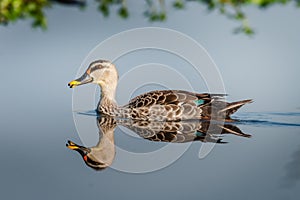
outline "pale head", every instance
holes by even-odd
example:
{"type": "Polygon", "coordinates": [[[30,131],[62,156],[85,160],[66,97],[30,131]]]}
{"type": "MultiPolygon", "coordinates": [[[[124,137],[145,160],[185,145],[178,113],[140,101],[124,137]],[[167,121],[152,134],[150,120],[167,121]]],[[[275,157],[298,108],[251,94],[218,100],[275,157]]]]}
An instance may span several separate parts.
{"type": "Polygon", "coordinates": [[[118,78],[118,73],[115,67],[110,61],[104,60],[97,60],[93,62],[92,62],[87,69],[83,75],[79,78],[72,81],[68,84],[70,88],[72,88],[76,86],[85,84],[90,83],[98,84],[99,85],[103,88],[104,87],[112,89],[115,89],[117,84],[118,78]]]}

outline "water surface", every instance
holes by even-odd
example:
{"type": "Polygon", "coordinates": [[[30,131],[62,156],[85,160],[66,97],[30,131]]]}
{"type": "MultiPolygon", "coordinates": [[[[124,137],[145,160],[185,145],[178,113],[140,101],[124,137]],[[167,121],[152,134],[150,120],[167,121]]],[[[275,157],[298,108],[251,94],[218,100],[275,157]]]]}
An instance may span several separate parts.
{"type": "MultiPolygon", "coordinates": [[[[139,198],[146,199],[160,199],[164,198],[179,199],[189,197],[189,199],[287,199],[298,199],[300,184],[300,144],[299,113],[240,113],[234,117],[242,119],[236,124],[243,132],[253,135],[249,138],[226,134],[223,138],[227,144],[217,144],[210,154],[202,160],[198,158],[199,149],[202,145],[200,141],[193,142],[186,152],[175,162],[171,165],[155,172],[140,174],[125,173],[109,168],[100,171],[96,171],[86,166],[78,154],[66,148],[65,144],[68,139],[81,143],[74,127],[71,112],[67,112],[62,109],[59,113],[45,115],[38,111],[30,112],[31,118],[26,117],[30,113],[10,114],[10,123],[1,122],[5,136],[0,142],[2,151],[1,178],[2,197],[13,199],[25,198],[30,199],[51,199],[55,198],[90,199],[135,199],[139,198]]],[[[160,148],[164,143],[154,142],[125,134],[119,127],[115,129],[115,143],[119,146],[135,152],[146,152],[150,150],[160,148]]],[[[95,116],[88,116],[92,122],[96,124],[95,116]]],[[[115,160],[120,159],[117,152],[115,160]]]]}

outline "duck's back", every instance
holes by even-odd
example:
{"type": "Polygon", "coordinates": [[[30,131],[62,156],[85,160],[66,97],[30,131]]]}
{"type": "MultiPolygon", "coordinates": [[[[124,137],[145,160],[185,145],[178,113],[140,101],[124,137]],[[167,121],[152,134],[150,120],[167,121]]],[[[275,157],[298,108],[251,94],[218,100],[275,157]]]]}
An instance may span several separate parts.
{"type": "Polygon", "coordinates": [[[215,94],[201,93],[203,94],[189,92],[180,90],[162,90],[158,91],[152,91],[138,96],[133,99],[126,105],[121,107],[128,112],[130,118],[135,119],[159,121],[175,121],[191,119],[209,119],[213,117],[218,118],[227,118],[228,112],[219,112],[226,108],[230,104],[224,101],[224,94],[215,94]]]}

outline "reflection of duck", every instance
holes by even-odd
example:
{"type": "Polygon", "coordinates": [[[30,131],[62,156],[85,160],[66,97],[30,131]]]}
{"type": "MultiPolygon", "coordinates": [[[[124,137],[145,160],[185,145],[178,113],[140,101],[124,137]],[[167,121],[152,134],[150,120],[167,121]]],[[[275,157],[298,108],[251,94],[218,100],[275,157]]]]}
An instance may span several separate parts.
{"type": "Polygon", "coordinates": [[[251,137],[251,135],[243,133],[239,128],[234,125],[230,124],[225,124],[216,122],[208,121],[190,120],[175,122],[164,122],[142,121],[122,120],[118,120],[117,124],[125,127],[131,130],[136,133],[141,137],[148,140],[165,142],[180,143],[195,141],[219,143],[223,143],[221,137],[222,134],[231,134],[244,137],[251,137]]]}
{"type": "Polygon", "coordinates": [[[127,105],[120,107],[117,106],[115,99],[115,95],[118,79],[118,73],[114,65],[108,61],[103,60],[99,60],[91,63],[85,73],[79,78],[70,82],[68,85],[72,88],[79,85],[90,83],[98,84],[102,90],[101,99],[96,110],[101,114],[123,118],[154,121],[174,121],[190,119],[205,119],[224,120],[231,121],[230,115],[237,111],[244,104],[252,102],[251,100],[246,100],[230,103],[225,102],[223,98],[226,95],[220,94],[211,94],[205,93],[201,94],[178,90],[165,90],[149,92],[136,97],[130,101],[127,105]]]}
{"type": "Polygon", "coordinates": [[[224,124],[216,122],[195,120],[191,121],[191,120],[175,122],[163,122],[145,121],[137,120],[139,121],[115,119],[110,117],[97,117],[97,123],[99,130],[99,141],[97,145],[89,148],[78,145],[70,141],[67,142],[67,147],[80,153],[83,159],[88,166],[96,170],[103,169],[111,165],[115,156],[114,131],[117,124],[125,127],[131,130],[143,138],[154,141],[177,143],[182,143],[194,141],[217,143],[227,143],[222,141],[221,134],[231,134],[244,137],[251,137],[251,135],[243,133],[239,128],[232,124],[224,124]]]}

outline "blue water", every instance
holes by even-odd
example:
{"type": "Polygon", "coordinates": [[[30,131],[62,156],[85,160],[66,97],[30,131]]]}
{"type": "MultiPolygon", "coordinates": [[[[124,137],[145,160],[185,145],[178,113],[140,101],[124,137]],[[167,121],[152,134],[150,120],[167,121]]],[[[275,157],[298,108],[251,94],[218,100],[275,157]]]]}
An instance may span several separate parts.
{"type": "MultiPolygon", "coordinates": [[[[152,172],[136,174],[123,172],[109,167],[100,171],[96,171],[85,165],[83,160],[77,152],[72,151],[65,146],[68,139],[77,143],[92,146],[97,144],[99,137],[96,122],[96,116],[94,112],[73,113],[71,106],[71,91],[60,85],[67,85],[64,78],[52,85],[44,85],[45,89],[18,89],[20,85],[12,86],[12,90],[17,89],[13,99],[8,95],[2,96],[2,105],[14,105],[13,109],[9,106],[4,106],[1,113],[1,138],[0,143],[1,153],[0,178],[1,199],[116,199],[202,199],[210,199],[214,200],[223,199],[298,199],[300,188],[300,114],[292,112],[270,113],[253,113],[240,111],[234,117],[241,121],[233,123],[244,133],[253,135],[250,138],[227,134],[222,136],[222,141],[227,143],[217,144],[205,158],[199,160],[199,152],[204,143],[196,141],[191,144],[179,159],[166,167],[152,172]],[[90,135],[91,140],[81,141],[73,121],[73,114],[86,122],[90,131],[83,134],[90,135]],[[53,87],[57,89],[54,95],[53,87]]],[[[149,141],[139,137],[135,134],[121,127],[117,127],[114,134],[116,146],[131,152],[140,153],[146,153],[166,147],[166,143],[149,141]]],[[[130,162],[117,151],[113,164],[130,162]]],[[[153,157],[151,162],[160,162],[166,160],[167,156],[153,157]]],[[[175,150],[183,147],[181,143],[170,146],[175,150]]],[[[134,163],[135,168],[144,167],[142,163],[134,163]]],[[[45,81],[51,82],[52,78],[47,76],[45,81]]]]}
{"type": "MultiPolygon", "coordinates": [[[[197,141],[192,143],[178,160],[164,168],[152,172],[135,174],[123,172],[109,167],[100,171],[96,171],[85,165],[83,160],[78,153],[66,148],[65,143],[69,140],[82,144],[74,124],[72,115],[79,116],[81,120],[86,120],[91,131],[85,134],[91,134],[92,140],[85,143],[92,146],[97,144],[99,137],[96,124],[96,117],[94,112],[73,113],[71,109],[68,95],[63,95],[64,89],[62,89],[61,107],[57,108],[57,104],[49,103],[57,101],[56,97],[44,95],[37,100],[29,98],[27,106],[23,106],[22,102],[14,105],[23,112],[12,112],[8,109],[2,111],[4,116],[1,121],[1,136],[0,144],[2,161],[0,167],[1,176],[0,185],[3,199],[93,199],[180,199],[186,198],[191,199],[284,199],[298,199],[300,186],[300,113],[256,113],[238,112],[234,117],[241,120],[233,124],[246,134],[252,134],[251,138],[242,137],[228,134],[222,136],[223,144],[217,144],[205,158],[199,160],[199,151],[204,143],[197,141]],[[46,107],[44,102],[48,102],[46,107]]],[[[131,152],[140,153],[146,153],[165,147],[166,143],[148,141],[125,129],[117,127],[114,134],[116,146],[131,152]]],[[[122,162],[126,163],[130,162],[117,151],[113,164],[122,162]]],[[[160,162],[167,158],[162,156],[151,158],[155,162],[160,162]]],[[[182,148],[182,144],[173,144],[172,149],[182,148]]],[[[135,168],[143,167],[143,163],[135,163],[135,168]]]]}
{"type": "Polygon", "coordinates": [[[267,113],[241,113],[236,115],[236,117],[239,121],[238,124],[246,124],[256,126],[292,126],[299,127],[300,125],[300,113],[296,112],[285,112],[287,113],[279,112],[271,112],[267,113]]]}
{"type": "MultiPolygon", "coordinates": [[[[180,158],[170,165],[162,169],[148,173],[135,174],[123,172],[109,167],[101,171],[96,171],[86,166],[78,154],[72,151],[64,152],[64,162],[60,163],[60,170],[67,173],[61,175],[66,182],[60,184],[64,191],[72,191],[75,199],[88,194],[92,199],[100,197],[115,199],[141,198],[146,199],[180,199],[184,198],[197,199],[298,199],[300,184],[300,113],[291,112],[271,113],[244,113],[240,112],[233,116],[240,121],[232,123],[245,133],[252,134],[252,138],[239,137],[235,135],[221,135],[226,144],[217,144],[205,158],[199,160],[198,153],[203,143],[194,141],[185,153],[180,158]],[[72,174],[72,181],[68,180],[72,174]]],[[[120,148],[137,153],[144,153],[162,148],[166,143],[148,141],[135,136],[117,127],[115,134],[115,143],[120,148]]],[[[93,111],[74,113],[88,118],[87,119],[96,122],[96,115],[93,111]]],[[[114,162],[127,162],[121,158],[117,151],[114,162]]],[[[143,167],[143,163],[136,163],[137,166],[143,167]]],[[[76,133],[70,139],[76,139],[76,133]]],[[[161,157],[156,160],[160,162],[161,157]]]]}

